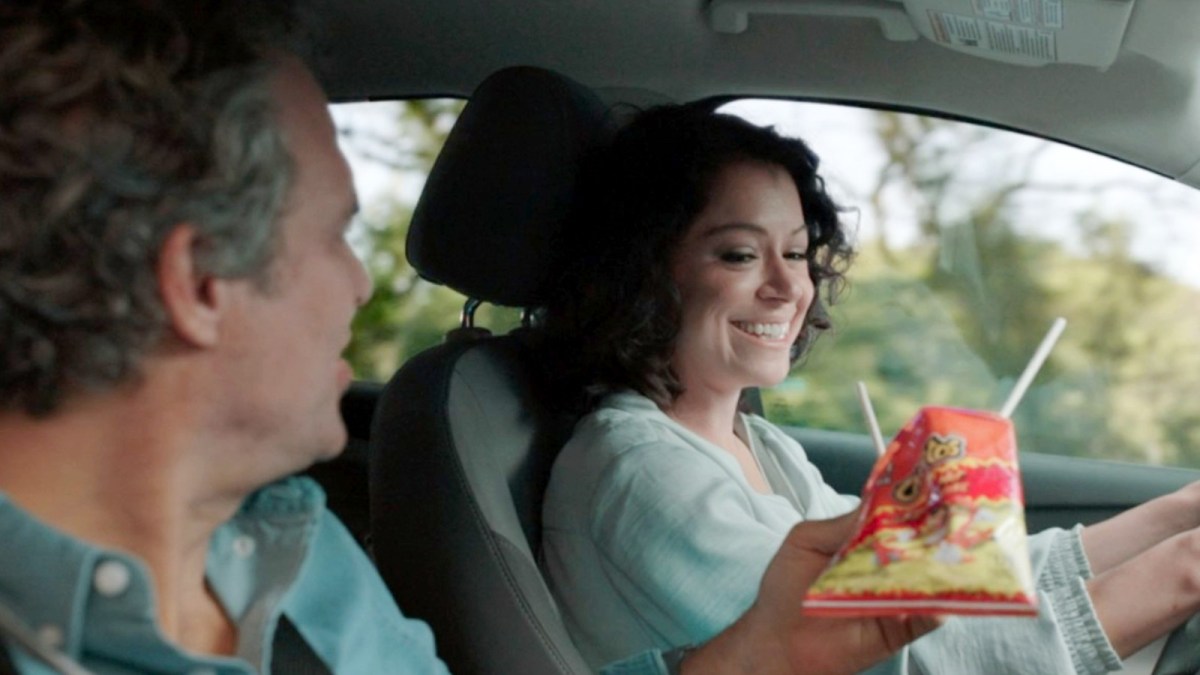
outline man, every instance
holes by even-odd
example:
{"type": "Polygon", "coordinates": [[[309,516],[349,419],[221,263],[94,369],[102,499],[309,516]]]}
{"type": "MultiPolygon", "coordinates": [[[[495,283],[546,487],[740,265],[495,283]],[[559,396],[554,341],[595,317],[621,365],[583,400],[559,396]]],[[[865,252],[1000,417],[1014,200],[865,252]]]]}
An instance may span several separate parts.
{"type": "MultiPolygon", "coordinates": [[[[402,617],[365,556],[328,510],[315,483],[289,476],[339,451],[346,439],[337,404],[352,375],[340,355],[349,338],[350,318],[371,292],[367,276],[344,238],[356,205],[347,164],[338,150],[324,96],[307,67],[288,51],[287,16],[263,3],[78,0],[0,4],[0,466],[0,633],[10,669],[20,673],[70,672],[74,662],[96,672],[266,672],[286,654],[337,673],[442,672],[427,626],[402,617]]],[[[790,538],[768,572],[760,602],[729,630],[683,658],[683,672],[855,672],[932,627],[932,621],[825,622],[844,643],[796,612],[804,588],[846,533],[846,520],[807,525],[790,538]]],[[[647,653],[613,667],[613,672],[663,672],[662,654],[647,653]]]]}
{"type": "MultiPolygon", "coordinates": [[[[0,598],[45,643],[98,670],[240,672],[223,655],[236,655],[254,669],[265,669],[280,611],[292,619],[307,643],[340,673],[381,670],[380,659],[433,648],[426,628],[400,618],[369,564],[340,525],[324,510],[321,491],[301,479],[267,485],[337,451],[346,438],[336,405],[351,376],[339,355],[349,339],[349,319],[371,290],[365,273],[343,237],[355,208],[348,167],[337,150],[321,91],[300,62],[279,52],[258,53],[267,23],[234,28],[243,19],[231,4],[206,17],[147,13],[140,3],[93,2],[5,10],[0,56],[3,124],[0,223],[4,361],[0,445],[0,598]]],[[[32,667],[28,653],[15,650],[21,672],[32,667]]]]}

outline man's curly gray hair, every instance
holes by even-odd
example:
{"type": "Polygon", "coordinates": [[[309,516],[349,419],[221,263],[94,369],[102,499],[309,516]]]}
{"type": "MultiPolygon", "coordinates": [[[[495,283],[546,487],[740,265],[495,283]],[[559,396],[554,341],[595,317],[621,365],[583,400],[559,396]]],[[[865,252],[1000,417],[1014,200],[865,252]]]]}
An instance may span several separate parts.
{"type": "Polygon", "coordinates": [[[287,48],[288,21],[283,7],[239,0],[204,2],[130,0],[16,1],[0,5],[0,409],[45,416],[76,391],[108,388],[137,375],[141,357],[163,340],[165,320],[154,272],[164,238],[178,224],[188,222],[198,230],[197,263],[202,273],[265,280],[276,245],[276,219],[291,181],[290,159],[279,130],[268,84],[270,50],[287,48]]]}

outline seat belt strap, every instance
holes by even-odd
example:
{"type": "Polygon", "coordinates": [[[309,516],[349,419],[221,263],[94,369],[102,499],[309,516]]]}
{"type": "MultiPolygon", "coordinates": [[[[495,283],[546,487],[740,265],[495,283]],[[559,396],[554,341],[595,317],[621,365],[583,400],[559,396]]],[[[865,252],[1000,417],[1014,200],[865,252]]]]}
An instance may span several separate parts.
{"type": "Polygon", "coordinates": [[[277,626],[273,640],[270,671],[274,675],[334,675],[329,668],[315,652],[286,615],[281,614],[277,626]]]}
{"type": "Polygon", "coordinates": [[[0,639],[0,675],[18,675],[15,665],[12,660],[6,640],[0,639]]]}
{"type": "Polygon", "coordinates": [[[0,605],[0,675],[15,675],[16,670],[11,651],[14,645],[54,669],[62,675],[90,675],[89,671],[62,652],[44,645],[15,613],[3,605],[0,605]]]}
{"type": "MultiPolygon", "coordinates": [[[[88,675],[88,671],[64,655],[43,646],[11,611],[0,604],[0,675],[18,675],[12,656],[10,645],[16,645],[26,650],[34,657],[43,661],[64,675],[88,675]]],[[[281,614],[273,640],[271,667],[271,675],[334,675],[302,636],[294,625],[285,615],[281,614]]]]}

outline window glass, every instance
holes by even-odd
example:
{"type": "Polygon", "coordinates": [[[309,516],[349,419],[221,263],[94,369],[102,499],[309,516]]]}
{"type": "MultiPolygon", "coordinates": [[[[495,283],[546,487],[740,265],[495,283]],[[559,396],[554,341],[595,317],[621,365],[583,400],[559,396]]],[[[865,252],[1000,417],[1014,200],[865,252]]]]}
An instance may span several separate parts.
{"type": "Polygon", "coordinates": [[[999,409],[1056,315],[1068,319],[1066,331],[1014,415],[1021,450],[1200,467],[1200,405],[1192,395],[1200,384],[1200,268],[1191,261],[1200,246],[1200,194],[1195,190],[1137,168],[1073,148],[1009,132],[924,116],[792,102],[739,100],[725,110],[805,139],[822,158],[822,171],[855,234],[858,253],[848,273],[848,283],[832,311],[834,327],[782,385],[763,393],[767,416],[782,424],[866,432],[854,385],[860,379],[867,384],[885,436],[891,436],[923,404],[999,409]]]}
{"type": "MultiPolygon", "coordinates": [[[[855,237],[858,252],[832,315],[834,326],[784,383],[763,394],[767,415],[777,423],[864,433],[865,427],[853,383],[866,382],[885,435],[892,435],[923,404],[998,409],[1055,316],[1066,317],[1068,328],[1014,416],[1022,450],[1200,468],[1200,406],[1190,394],[1200,390],[1200,268],[1189,260],[1200,247],[1198,191],[1107,158],[1023,135],[924,116],[797,102],[737,101],[724,109],[805,139],[822,158],[822,171],[855,237]]],[[[404,242],[411,213],[428,171],[464,103],[457,99],[333,105],[341,143],[354,167],[363,216],[351,236],[376,285],[373,297],[356,319],[349,357],[359,379],[386,380],[407,357],[436,344],[457,324],[465,297],[419,279],[404,258],[404,242]]],[[[483,306],[476,323],[503,333],[520,322],[518,310],[483,306]]]]}
{"type": "MultiPolygon", "coordinates": [[[[466,297],[449,289],[420,279],[405,258],[405,242],[412,213],[428,172],[465,102],[457,99],[432,99],[333,105],[331,109],[338,128],[339,143],[353,166],[361,213],[350,236],[375,285],[372,297],[356,316],[347,356],[358,379],[386,381],[406,359],[441,342],[446,332],[458,326],[466,297]]],[[[483,305],[475,315],[476,324],[502,334],[520,322],[519,310],[483,305]]]]}

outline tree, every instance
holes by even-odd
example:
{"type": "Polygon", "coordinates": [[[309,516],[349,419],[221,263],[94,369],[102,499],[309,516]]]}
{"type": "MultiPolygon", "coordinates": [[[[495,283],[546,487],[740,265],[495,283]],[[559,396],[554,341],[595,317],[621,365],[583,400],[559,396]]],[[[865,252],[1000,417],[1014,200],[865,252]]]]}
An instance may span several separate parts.
{"type": "Polygon", "coordinates": [[[1152,462],[1200,463],[1200,420],[1188,394],[1200,383],[1200,358],[1193,346],[1200,337],[1200,319],[1185,309],[1196,293],[1131,256],[1130,222],[1100,215],[1088,199],[1071,199],[1099,188],[1036,178],[1036,169],[1047,145],[988,129],[912,115],[875,112],[872,130],[882,159],[867,190],[851,197],[876,224],[877,235],[859,242],[860,251],[850,274],[850,291],[833,312],[836,330],[818,346],[784,386],[766,396],[773,418],[796,424],[846,430],[865,429],[852,385],[856,379],[868,382],[885,435],[893,433],[924,404],[998,409],[1055,315],[1069,317],[1069,330],[1020,407],[1014,420],[1021,446],[1027,450],[1152,462]]]}

